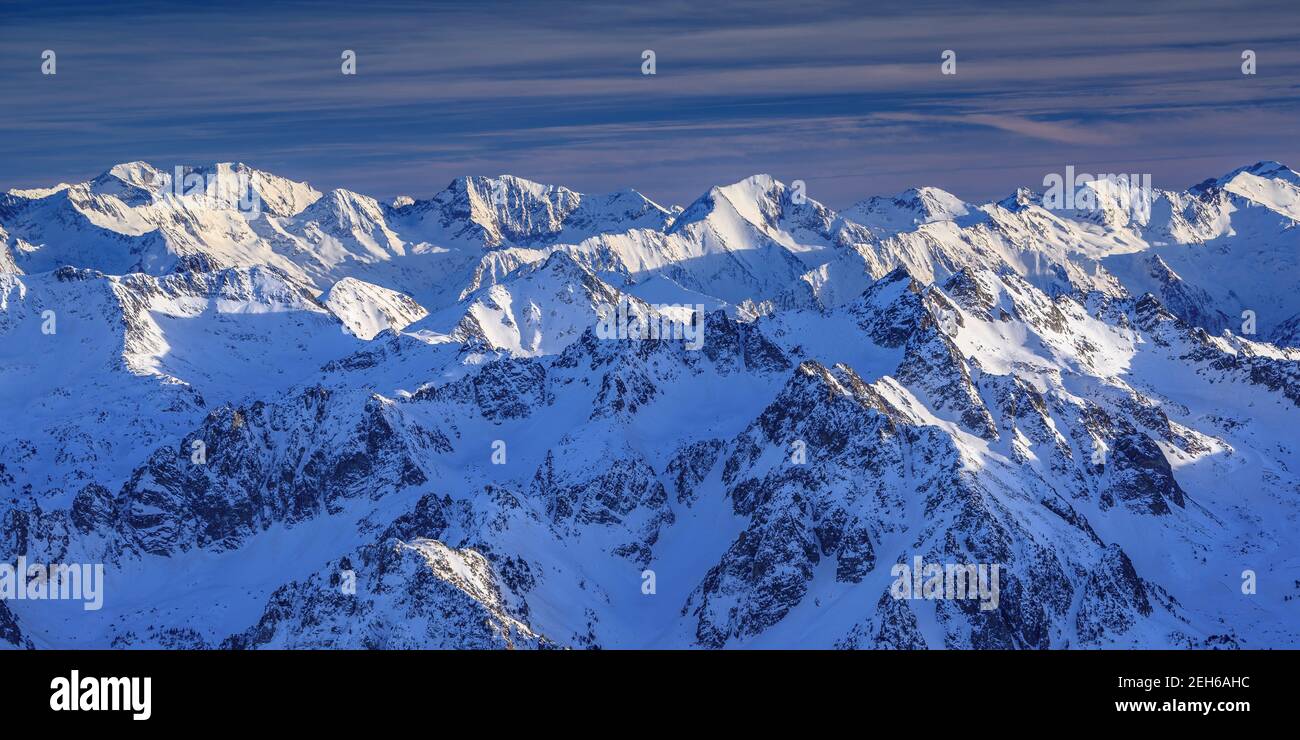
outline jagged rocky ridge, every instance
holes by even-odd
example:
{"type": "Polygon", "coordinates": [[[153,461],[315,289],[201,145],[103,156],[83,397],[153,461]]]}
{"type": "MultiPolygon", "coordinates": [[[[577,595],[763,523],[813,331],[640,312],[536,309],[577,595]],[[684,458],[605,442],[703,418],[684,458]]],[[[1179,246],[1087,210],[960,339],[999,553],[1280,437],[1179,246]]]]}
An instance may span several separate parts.
{"type": "Polygon", "coordinates": [[[1298,461],[1294,421],[1300,401],[1300,350],[1294,348],[1296,279],[1266,266],[1295,261],[1297,175],[1264,162],[1180,193],[1159,191],[1149,214],[1133,216],[1098,183],[1097,210],[1050,211],[1033,192],[978,207],[930,187],[866,201],[839,214],[764,175],[712,190],[685,208],[663,208],[632,191],[592,197],[515,178],[462,178],[434,198],[385,204],[347,190],[327,193],[237,164],[195,170],[221,178],[242,173],[265,206],[255,219],[233,207],[229,196],[173,195],[164,172],[136,162],[84,183],[0,198],[0,414],[11,420],[0,433],[0,560],[105,563],[109,578],[102,612],[57,602],[0,602],[0,647],[702,647],[987,648],[1295,646],[1298,461]],[[920,555],[926,562],[999,564],[999,606],[981,610],[978,600],[894,599],[891,568],[920,555]],[[681,321],[702,306],[704,343],[606,336],[596,325],[621,307],[638,323],[681,321]],[[1242,593],[1242,571],[1257,572],[1258,593],[1242,593]]]}

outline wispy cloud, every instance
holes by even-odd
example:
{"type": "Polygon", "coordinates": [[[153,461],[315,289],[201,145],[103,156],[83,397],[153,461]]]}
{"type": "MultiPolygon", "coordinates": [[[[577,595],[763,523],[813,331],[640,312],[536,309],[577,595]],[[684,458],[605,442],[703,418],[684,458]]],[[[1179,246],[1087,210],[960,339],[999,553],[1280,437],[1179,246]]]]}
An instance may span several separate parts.
{"type": "Polygon", "coordinates": [[[975,200],[1041,181],[1044,163],[1146,162],[1160,182],[1182,185],[1255,159],[1298,160],[1300,25],[1292,3],[1092,3],[1086,13],[1019,2],[1001,8],[926,2],[884,11],[854,2],[671,2],[643,6],[620,2],[558,3],[227,3],[219,8],[146,2],[0,5],[0,188],[83,178],[121,160],[192,161],[242,159],[326,186],[366,188],[378,196],[430,193],[461,173],[508,172],[591,191],[634,186],[665,202],[685,202],[718,181],[763,171],[807,181],[821,199],[840,205],[875,192],[933,183],[975,200]],[[39,54],[46,47],[59,52],[59,75],[39,75],[39,54]],[[339,53],[346,48],[358,51],[358,76],[339,74],[339,53]],[[1240,52],[1247,47],[1259,54],[1258,75],[1240,75],[1240,52]],[[649,47],[658,53],[658,75],[640,75],[640,53],[649,47]],[[957,51],[958,75],[939,75],[941,50],[957,51]]]}

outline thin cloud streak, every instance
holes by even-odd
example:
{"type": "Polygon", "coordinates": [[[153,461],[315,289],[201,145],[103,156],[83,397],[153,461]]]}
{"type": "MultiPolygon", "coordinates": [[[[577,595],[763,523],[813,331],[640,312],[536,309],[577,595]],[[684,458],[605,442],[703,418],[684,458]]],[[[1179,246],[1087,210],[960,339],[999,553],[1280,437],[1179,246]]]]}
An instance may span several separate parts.
{"type": "Polygon", "coordinates": [[[1156,181],[1191,184],[1219,161],[1229,168],[1266,158],[1296,162],[1300,33],[1296,9],[1281,3],[1094,4],[1084,15],[1021,3],[995,10],[941,2],[883,11],[852,2],[775,3],[673,2],[649,8],[611,2],[584,4],[581,13],[553,3],[232,4],[220,10],[146,2],[116,4],[55,2],[29,10],[0,6],[0,162],[0,190],[84,178],[123,160],[187,161],[242,160],[323,186],[365,189],[377,196],[430,193],[458,175],[508,172],[592,192],[633,186],[663,202],[687,202],[715,183],[761,171],[808,182],[832,206],[922,183],[946,187],[970,199],[992,198],[1042,180],[1042,163],[1133,162],[1152,167],[1156,181]],[[59,51],[59,75],[39,75],[39,53],[46,47],[59,51]],[[358,51],[358,76],[339,74],[339,52],[346,47],[358,51]],[[1259,54],[1259,74],[1245,77],[1238,68],[1244,47],[1259,54]],[[658,53],[658,75],[640,75],[640,53],[650,47],[658,53]],[[939,75],[939,51],[958,52],[958,75],[939,75]]]}

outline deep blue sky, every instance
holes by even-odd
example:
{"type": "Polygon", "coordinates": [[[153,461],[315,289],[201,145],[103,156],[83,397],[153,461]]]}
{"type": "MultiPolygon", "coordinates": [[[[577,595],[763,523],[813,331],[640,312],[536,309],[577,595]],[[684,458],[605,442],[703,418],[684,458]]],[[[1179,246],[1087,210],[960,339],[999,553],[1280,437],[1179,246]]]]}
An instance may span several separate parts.
{"type": "Polygon", "coordinates": [[[835,207],[920,184],[940,186],[970,200],[994,199],[1072,164],[1082,172],[1150,172],[1157,187],[1181,187],[1264,158],[1300,165],[1300,3],[1088,2],[1047,9],[1038,4],[965,4],[700,0],[588,3],[239,2],[203,4],[84,2],[0,3],[0,190],[87,179],[117,162],[141,159],[160,165],[237,160],[324,188],[345,187],[381,197],[431,195],[457,175],[510,173],[592,193],[632,186],[665,203],[685,203],[711,186],[760,172],[807,181],[810,195],[835,207]],[[341,50],[358,52],[358,75],[340,75],[341,50]],[[938,73],[943,49],[958,52],[957,76],[938,73]],[[41,51],[58,52],[58,75],[40,75],[41,51]],[[641,51],[657,52],[658,75],[640,75],[641,51]],[[1258,52],[1258,75],[1241,75],[1241,51],[1258,52]]]}

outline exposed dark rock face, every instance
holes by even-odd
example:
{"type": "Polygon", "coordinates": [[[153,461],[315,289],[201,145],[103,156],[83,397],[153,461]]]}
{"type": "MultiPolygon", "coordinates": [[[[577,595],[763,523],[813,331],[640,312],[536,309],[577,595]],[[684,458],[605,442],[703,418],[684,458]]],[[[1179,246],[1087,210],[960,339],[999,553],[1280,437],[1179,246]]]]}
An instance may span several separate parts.
{"type": "Polygon", "coordinates": [[[645,460],[629,455],[630,451],[620,450],[610,455],[620,462],[597,474],[587,471],[574,475],[556,469],[554,454],[548,452],[546,459],[534,476],[530,496],[542,502],[547,516],[559,531],[575,534],[587,525],[599,525],[625,532],[624,541],[612,550],[614,554],[626,557],[638,563],[647,563],[661,529],[675,521],[665,487],[645,460]]]}
{"type": "Polygon", "coordinates": [[[674,498],[677,502],[690,506],[697,499],[696,488],[717,463],[719,453],[725,445],[724,440],[714,439],[706,439],[683,446],[673,458],[665,470],[665,475],[672,481],[674,498]]]}
{"type": "Polygon", "coordinates": [[[320,387],[305,390],[297,399],[277,404],[255,403],[246,407],[226,407],[210,413],[202,428],[183,440],[179,448],[159,448],[109,502],[101,489],[86,488],[78,496],[73,505],[74,525],[110,522],[126,551],[164,555],[195,548],[229,549],[274,523],[292,524],[341,511],[345,500],[362,497],[374,500],[394,491],[428,482],[419,460],[452,450],[448,441],[438,430],[425,429],[409,421],[394,403],[376,396],[340,398],[320,387]]]}
{"type": "Polygon", "coordinates": [[[435,538],[468,524],[468,512],[447,498],[429,494],[421,497],[413,509],[395,520],[373,542],[330,563],[305,580],[287,584],[274,592],[257,624],[225,640],[220,646],[233,649],[270,648],[466,649],[547,647],[547,642],[516,617],[505,596],[516,588],[526,591],[534,582],[525,561],[503,560],[506,576],[483,554],[469,547],[452,548],[435,538]]]}
{"type": "Polygon", "coordinates": [[[29,649],[33,647],[31,641],[24,636],[15,616],[4,601],[0,601],[0,649],[12,648],[29,649]]]}
{"type": "Polygon", "coordinates": [[[1123,633],[1134,625],[1138,616],[1149,616],[1153,609],[1146,584],[1137,575],[1127,555],[1117,546],[1106,547],[1104,555],[1094,571],[1089,574],[1076,620],[1080,640],[1085,644],[1096,644],[1108,633],[1123,633]]]}
{"type": "Polygon", "coordinates": [[[553,400],[548,391],[546,370],[542,363],[535,360],[502,359],[485,365],[482,371],[435,389],[422,390],[412,396],[417,400],[463,403],[475,406],[484,419],[497,422],[528,417],[535,408],[547,405],[553,400]]]}
{"type": "MultiPolygon", "coordinates": [[[[0,648],[88,643],[121,648],[405,648],[836,647],[848,649],[1051,649],[1085,647],[1277,647],[1300,641],[1280,596],[1228,588],[1245,568],[1276,585],[1279,559],[1294,550],[1298,447],[1288,423],[1300,400],[1300,352],[1292,347],[1295,304],[1274,285],[1260,296],[1260,333],[1236,332],[1243,296],[1210,284],[1183,251],[1211,264],[1233,250],[1242,220],[1272,248],[1296,238],[1291,217],[1217,180],[1183,194],[1161,193],[1158,213],[1136,221],[1110,205],[1088,214],[1047,211],[1030,192],[978,207],[932,189],[871,201],[847,215],[804,201],[766,175],[711,191],[685,209],[662,209],[631,191],[596,198],[512,178],[462,178],[432,200],[378,201],[260,177],[276,215],[253,225],[226,212],[208,214],[224,233],[204,233],[206,221],[160,203],[132,165],[111,176],[36,197],[0,194],[0,338],[38,351],[0,352],[0,441],[0,561],[104,563],[115,589],[75,634],[22,601],[0,602],[0,648]],[[700,346],[679,337],[607,336],[609,307],[627,305],[640,322],[683,314],[650,298],[707,305],[700,346]],[[361,339],[389,316],[375,295],[391,297],[415,323],[361,339]],[[46,309],[57,311],[59,333],[42,330],[46,309]],[[370,286],[334,294],[344,279],[370,286]],[[1177,247],[1136,249],[1153,237],[1177,247]]],[[[1293,186],[1300,176],[1264,162],[1244,174],[1293,186]]]]}
{"type": "Polygon", "coordinates": [[[921,650],[929,647],[919,631],[915,615],[905,602],[895,599],[888,593],[883,593],[871,619],[857,624],[842,638],[836,642],[835,647],[841,649],[921,650]]]}

